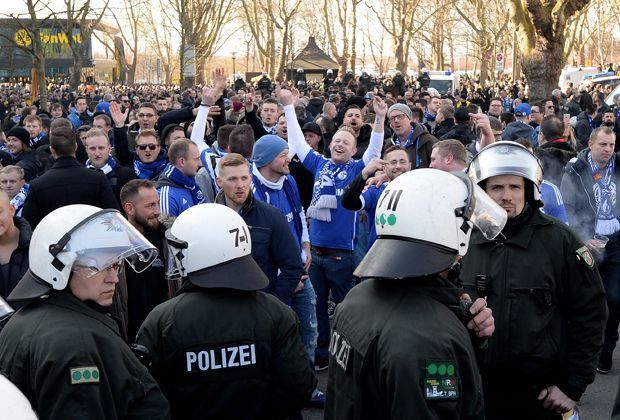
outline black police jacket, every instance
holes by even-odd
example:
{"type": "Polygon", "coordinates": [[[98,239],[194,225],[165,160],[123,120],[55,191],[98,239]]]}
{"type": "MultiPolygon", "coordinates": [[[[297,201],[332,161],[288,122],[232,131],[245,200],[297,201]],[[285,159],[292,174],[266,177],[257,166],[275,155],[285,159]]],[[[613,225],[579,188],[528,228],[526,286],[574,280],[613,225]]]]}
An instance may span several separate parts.
{"type": "Polygon", "coordinates": [[[93,309],[66,291],[53,291],[48,298],[31,302],[17,312],[9,321],[0,334],[0,372],[13,382],[25,395],[41,419],[87,419],[91,420],[134,419],[169,419],[169,406],[157,384],[146,369],[133,354],[121,337],[114,321],[109,317],[93,309]]]}
{"type": "Polygon", "coordinates": [[[471,341],[466,328],[449,306],[458,306],[462,289],[447,286],[440,278],[414,279],[401,280],[369,279],[354,287],[337,307],[333,323],[330,344],[329,375],[325,413],[325,419],[484,419],[482,386],[471,341]]]}
{"type": "Polygon", "coordinates": [[[495,320],[495,332],[488,342],[488,347],[480,360],[481,371],[497,376],[518,377],[521,382],[539,386],[557,385],[568,397],[577,401],[594,378],[607,315],[607,310],[603,285],[591,254],[568,227],[558,220],[533,210],[531,215],[508,240],[487,241],[478,230],[473,232],[468,251],[462,262],[461,278],[465,289],[476,297],[476,275],[486,275],[487,301],[495,320]]]}
{"type": "Polygon", "coordinates": [[[137,343],[146,347],[150,355],[152,373],[171,404],[173,418],[186,420],[193,419],[275,419],[282,418],[301,408],[309,400],[316,384],[308,355],[300,339],[298,322],[294,313],[276,298],[266,293],[215,288],[203,289],[190,285],[184,287],[178,296],[156,307],[148,316],[138,333],[137,343]]]}

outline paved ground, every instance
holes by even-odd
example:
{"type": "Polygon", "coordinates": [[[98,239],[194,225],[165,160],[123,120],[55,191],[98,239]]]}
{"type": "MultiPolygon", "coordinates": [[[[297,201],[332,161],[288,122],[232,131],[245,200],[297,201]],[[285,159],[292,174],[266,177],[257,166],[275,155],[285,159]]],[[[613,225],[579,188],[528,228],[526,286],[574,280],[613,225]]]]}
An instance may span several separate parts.
{"type": "MultiPolygon", "coordinates": [[[[617,347],[614,356],[613,369],[609,374],[605,375],[597,374],[595,381],[588,388],[579,405],[581,420],[606,420],[610,419],[611,411],[617,394],[620,378],[620,351],[617,347]]],[[[318,409],[308,408],[302,411],[304,420],[319,420],[323,419],[323,411],[318,409]]],[[[327,372],[318,372],[319,388],[324,391],[326,387],[327,377],[327,372]]]]}

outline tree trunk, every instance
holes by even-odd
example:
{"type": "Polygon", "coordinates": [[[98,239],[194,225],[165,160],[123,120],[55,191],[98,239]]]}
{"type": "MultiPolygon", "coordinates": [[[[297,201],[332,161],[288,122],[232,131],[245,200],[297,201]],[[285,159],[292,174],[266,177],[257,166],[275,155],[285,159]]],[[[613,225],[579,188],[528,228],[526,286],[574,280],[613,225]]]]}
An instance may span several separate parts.
{"type": "Polygon", "coordinates": [[[76,53],[73,56],[74,61],[70,75],[69,83],[71,91],[77,91],[81,80],[81,75],[83,66],[83,62],[82,47],[77,47],[76,45],[75,50],[76,53]]]}
{"type": "Polygon", "coordinates": [[[394,40],[396,46],[394,55],[396,60],[396,69],[400,71],[402,74],[406,74],[408,65],[407,61],[407,57],[405,57],[405,50],[403,46],[403,39],[402,38],[394,40]]]}
{"type": "Polygon", "coordinates": [[[135,76],[137,68],[137,55],[134,55],[133,61],[132,64],[127,67],[126,72],[126,84],[129,85],[133,85],[135,80],[135,76]]]}
{"type": "Polygon", "coordinates": [[[522,69],[527,79],[530,88],[529,97],[531,103],[535,103],[543,100],[551,96],[552,90],[556,88],[564,62],[563,51],[563,39],[550,41],[539,36],[537,40],[535,49],[523,53],[522,65],[522,69]]]}
{"type": "Polygon", "coordinates": [[[34,64],[37,68],[39,76],[39,83],[38,90],[40,105],[40,109],[47,111],[48,109],[48,94],[46,76],[45,70],[46,71],[45,57],[42,53],[39,57],[35,57],[34,64]]]}

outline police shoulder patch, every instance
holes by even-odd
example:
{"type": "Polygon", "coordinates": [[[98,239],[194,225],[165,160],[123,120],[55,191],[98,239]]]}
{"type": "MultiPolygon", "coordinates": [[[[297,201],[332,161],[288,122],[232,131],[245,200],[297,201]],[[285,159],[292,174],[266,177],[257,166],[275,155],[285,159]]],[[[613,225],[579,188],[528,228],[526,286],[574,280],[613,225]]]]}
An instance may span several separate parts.
{"type": "Polygon", "coordinates": [[[72,385],[78,384],[93,383],[100,383],[100,374],[97,366],[88,366],[86,367],[80,367],[70,368],[70,379],[72,385]]]}
{"type": "Polygon", "coordinates": [[[585,245],[576,250],[577,259],[582,262],[583,265],[590,269],[594,267],[595,262],[593,257],[589,249],[585,245]]]}
{"type": "Polygon", "coordinates": [[[454,399],[459,397],[458,377],[456,370],[456,363],[452,360],[429,360],[425,361],[424,378],[423,382],[425,399],[454,399]]]}

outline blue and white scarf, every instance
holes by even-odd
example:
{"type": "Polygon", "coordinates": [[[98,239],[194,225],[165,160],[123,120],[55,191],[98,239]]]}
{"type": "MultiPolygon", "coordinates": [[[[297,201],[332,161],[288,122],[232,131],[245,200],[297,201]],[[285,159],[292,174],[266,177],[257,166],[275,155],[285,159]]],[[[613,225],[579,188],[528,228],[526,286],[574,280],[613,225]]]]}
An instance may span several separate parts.
{"type": "Polygon", "coordinates": [[[179,169],[169,163],[164,170],[164,175],[170,179],[173,183],[186,189],[191,193],[192,199],[194,205],[200,204],[204,202],[204,195],[200,189],[197,185],[195,181],[195,177],[189,177],[183,174],[179,169]]]}
{"type": "Polygon", "coordinates": [[[427,111],[428,112],[424,112],[424,116],[426,120],[426,121],[430,122],[434,122],[436,119],[436,114],[433,114],[427,111]]]}
{"type": "Polygon", "coordinates": [[[354,164],[355,160],[351,160],[345,164],[336,164],[329,161],[322,167],[314,184],[313,196],[307,212],[308,217],[318,220],[327,222],[331,222],[331,210],[337,208],[337,201],[335,181],[339,173],[347,170],[354,164]]]}
{"type": "Polygon", "coordinates": [[[108,158],[107,162],[103,167],[99,168],[95,168],[91,163],[90,159],[86,161],[86,167],[90,169],[99,170],[103,172],[106,176],[113,176],[115,175],[115,171],[118,165],[114,158],[110,155],[108,158]]]}
{"type": "Polygon", "coordinates": [[[588,160],[592,174],[593,184],[593,191],[597,208],[595,233],[603,235],[610,235],[615,233],[620,230],[620,223],[617,218],[614,211],[617,198],[616,195],[616,185],[613,179],[615,172],[615,158],[611,158],[605,168],[604,173],[597,167],[592,158],[591,151],[588,154],[588,160]]]}
{"type": "Polygon", "coordinates": [[[35,148],[39,145],[38,144],[45,135],[45,132],[41,131],[35,138],[30,139],[29,143],[29,147],[31,148],[35,148]]]}
{"type": "Polygon", "coordinates": [[[16,211],[16,215],[20,215],[22,213],[20,213],[23,207],[24,203],[29,191],[29,184],[24,184],[20,190],[10,202],[10,204],[14,207],[16,211]]]}
{"type": "Polygon", "coordinates": [[[137,159],[134,162],[134,170],[137,176],[141,179],[153,180],[161,173],[163,169],[167,164],[167,159],[159,159],[151,163],[144,163],[137,159]]]}

